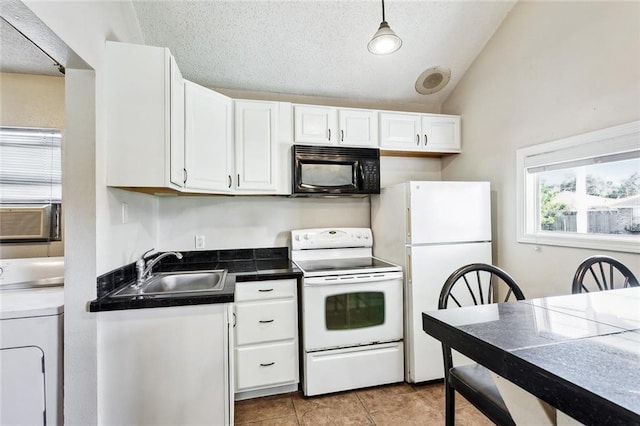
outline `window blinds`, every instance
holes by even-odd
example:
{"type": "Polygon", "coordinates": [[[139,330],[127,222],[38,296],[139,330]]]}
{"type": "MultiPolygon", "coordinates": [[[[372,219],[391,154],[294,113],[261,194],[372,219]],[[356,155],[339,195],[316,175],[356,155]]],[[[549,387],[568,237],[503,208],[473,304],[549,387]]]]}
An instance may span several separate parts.
{"type": "Polygon", "coordinates": [[[62,198],[61,181],[61,144],[62,138],[61,131],[56,129],[34,128],[0,127],[0,204],[60,203],[62,198]]]}

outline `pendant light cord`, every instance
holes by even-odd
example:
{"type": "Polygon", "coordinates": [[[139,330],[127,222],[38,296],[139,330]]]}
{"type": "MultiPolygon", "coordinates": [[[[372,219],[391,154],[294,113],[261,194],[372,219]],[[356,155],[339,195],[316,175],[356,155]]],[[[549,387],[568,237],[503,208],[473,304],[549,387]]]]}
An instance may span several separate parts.
{"type": "Polygon", "coordinates": [[[384,0],[382,0],[382,21],[385,22],[386,22],[385,17],[385,11],[384,4],[384,0]]]}

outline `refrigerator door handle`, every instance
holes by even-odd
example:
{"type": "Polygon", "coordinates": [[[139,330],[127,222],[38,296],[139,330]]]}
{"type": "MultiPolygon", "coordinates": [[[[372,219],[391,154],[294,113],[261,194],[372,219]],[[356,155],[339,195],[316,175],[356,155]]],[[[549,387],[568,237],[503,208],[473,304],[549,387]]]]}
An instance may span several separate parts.
{"type": "Polygon", "coordinates": [[[411,244],[411,212],[410,208],[407,208],[406,211],[406,218],[407,236],[407,243],[411,244]]]}
{"type": "Polygon", "coordinates": [[[409,252],[407,255],[407,283],[412,283],[412,262],[411,255],[409,252]]]}

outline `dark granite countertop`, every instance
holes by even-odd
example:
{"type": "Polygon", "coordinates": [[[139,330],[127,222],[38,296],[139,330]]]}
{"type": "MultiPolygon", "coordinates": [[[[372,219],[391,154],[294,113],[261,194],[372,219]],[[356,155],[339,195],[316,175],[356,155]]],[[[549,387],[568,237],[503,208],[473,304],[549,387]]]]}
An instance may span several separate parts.
{"type": "Polygon", "coordinates": [[[423,313],[423,329],[438,340],[445,341],[455,349],[584,424],[640,425],[640,305],[640,287],[592,293],[552,297],[499,304],[474,306],[423,313]]]}
{"type": "Polygon", "coordinates": [[[135,263],[129,264],[98,277],[97,282],[97,298],[89,303],[89,311],[93,312],[161,307],[234,302],[235,282],[300,278],[303,274],[288,257],[288,247],[274,248],[240,249],[182,252],[184,258],[180,260],[172,256],[164,258],[154,268],[153,272],[173,272],[226,269],[227,275],[223,289],[215,292],[200,294],[185,294],[168,296],[152,296],[111,297],[111,295],[121,288],[133,284],[136,278],[135,263]]]}

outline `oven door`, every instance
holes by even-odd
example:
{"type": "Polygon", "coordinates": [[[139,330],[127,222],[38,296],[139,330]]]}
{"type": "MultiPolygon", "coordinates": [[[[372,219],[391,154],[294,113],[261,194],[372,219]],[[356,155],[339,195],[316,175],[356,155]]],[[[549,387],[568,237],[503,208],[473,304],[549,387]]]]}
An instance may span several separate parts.
{"type": "Polygon", "coordinates": [[[378,342],[388,342],[401,340],[403,336],[402,313],[402,272],[393,272],[304,278],[303,295],[303,336],[304,348],[307,352],[333,348],[367,345],[378,342]]]}

